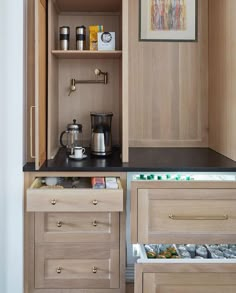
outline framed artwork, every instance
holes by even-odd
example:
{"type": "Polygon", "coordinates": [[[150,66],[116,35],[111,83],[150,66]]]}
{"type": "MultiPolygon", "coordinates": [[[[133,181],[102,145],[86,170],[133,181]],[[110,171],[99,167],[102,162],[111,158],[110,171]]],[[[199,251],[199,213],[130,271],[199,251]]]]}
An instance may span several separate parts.
{"type": "Polygon", "coordinates": [[[140,0],[139,7],[139,41],[197,41],[197,0],[140,0]]]}

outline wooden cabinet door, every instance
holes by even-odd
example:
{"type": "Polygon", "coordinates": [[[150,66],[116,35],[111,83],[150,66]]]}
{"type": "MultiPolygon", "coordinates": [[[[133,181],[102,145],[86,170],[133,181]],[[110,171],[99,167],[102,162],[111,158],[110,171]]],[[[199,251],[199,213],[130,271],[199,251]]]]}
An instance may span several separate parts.
{"type": "Polygon", "coordinates": [[[47,53],[46,46],[46,14],[46,0],[36,0],[35,3],[35,165],[36,169],[39,169],[46,159],[46,96],[46,82],[47,78],[46,53],[47,53]]]}

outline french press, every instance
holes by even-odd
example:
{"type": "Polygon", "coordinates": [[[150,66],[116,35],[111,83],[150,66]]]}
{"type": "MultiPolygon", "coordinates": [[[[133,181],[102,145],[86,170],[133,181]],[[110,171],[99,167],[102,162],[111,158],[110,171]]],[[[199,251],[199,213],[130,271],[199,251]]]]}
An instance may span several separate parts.
{"type": "Polygon", "coordinates": [[[75,118],[73,121],[74,122],[67,125],[67,130],[62,132],[60,136],[60,143],[62,147],[66,147],[68,153],[73,154],[73,151],[74,147],[78,146],[82,146],[83,144],[82,129],[82,125],[77,123],[75,118]],[[66,143],[63,142],[63,139],[65,133],[66,135],[66,143]]]}

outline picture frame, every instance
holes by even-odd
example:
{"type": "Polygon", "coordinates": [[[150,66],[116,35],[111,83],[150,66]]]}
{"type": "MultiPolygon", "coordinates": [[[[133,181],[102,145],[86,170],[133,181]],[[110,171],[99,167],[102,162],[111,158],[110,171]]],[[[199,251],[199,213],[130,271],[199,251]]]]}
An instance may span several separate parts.
{"type": "Polygon", "coordinates": [[[156,41],[181,42],[196,42],[197,38],[198,14],[197,16],[198,8],[197,10],[198,5],[197,0],[139,0],[139,41],[150,41],[152,42],[156,41]]]}

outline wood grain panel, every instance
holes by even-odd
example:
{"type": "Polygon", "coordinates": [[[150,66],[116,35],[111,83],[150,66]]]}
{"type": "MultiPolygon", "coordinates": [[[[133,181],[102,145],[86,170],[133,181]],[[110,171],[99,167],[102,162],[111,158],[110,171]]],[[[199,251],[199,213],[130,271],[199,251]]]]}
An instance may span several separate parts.
{"type": "Polygon", "coordinates": [[[226,263],[208,264],[210,263],[174,263],[170,264],[164,263],[158,263],[152,264],[136,264],[135,269],[135,293],[165,293],[173,292],[180,293],[184,292],[199,293],[219,293],[224,292],[231,293],[235,292],[235,288],[236,284],[235,279],[236,266],[235,263],[230,264],[226,263]]]}
{"type": "Polygon", "coordinates": [[[221,274],[213,273],[207,273],[203,274],[199,273],[192,273],[187,274],[179,273],[157,273],[153,274],[149,273],[145,273],[143,276],[143,289],[142,293],[167,293],[171,292],[180,293],[186,292],[197,293],[219,293],[226,292],[231,293],[235,292],[236,288],[235,279],[235,273],[232,274],[228,273],[221,274]]]}
{"type": "Polygon", "coordinates": [[[181,189],[161,190],[155,189],[149,190],[143,189],[138,191],[138,243],[155,243],[159,241],[161,243],[192,243],[234,243],[236,238],[234,229],[235,223],[235,217],[236,209],[233,207],[236,199],[236,190],[202,190],[204,189],[192,190],[181,189]],[[228,196],[234,198],[229,200],[228,196]],[[216,195],[220,199],[215,199],[216,195]]]}
{"type": "Polygon", "coordinates": [[[51,50],[57,46],[58,42],[58,15],[55,7],[52,0],[49,0],[48,3],[48,103],[47,126],[47,158],[52,159],[55,155],[58,149],[58,134],[59,130],[58,121],[59,106],[58,91],[58,60],[55,56],[51,54],[51,50]]]}
{"type": "MultiPolygon", "coordinates": [[[[83,137],[84,145],[87,146],[90,144],[91,136],[91,131],[90,112],[113,112],[112,127],[112,136],[113,144],[121,144],[121,106],[120,102],[122,93],[121,90],[121,59],[94,59],[63,60],[59,60],[58,90],[59,92],[59,115],[57,119],[59,130],[57,134],[57,141],[59,141],[59,135],[66,128],[67,124],[72,122],[72,119],[77,119],[77,122],[83,124],[83,137]],[[79,80],[94,80],[97,78],[94,73],[95,68],[99,68],[103,71],[108,72],[108,84],[77,84],[75,92],[68,96],[71,78],[79,80]]],[[[103,24],[105,30],[116,32],[116,46],[119,47],[120,31],[120,15],[81,15],[77,16],[73,15],[64,15],[59,17],[59,27],[66,24],[71,27],[71,49],[75,49],[75,27],[83,23],[88,29],[89,24],[93,23],[98,24],[103,24]]],[[[87,45],[89,44],[87,38],[87,45]]]]}
{"type": "Polygon", "coordinates": [[[42,242],[62,242],[66,243],[71,242],[90,242],[94,243],[101,242],[119,242],[119,213],[82,213],[35,213],[35,240],[37,243],[42,242]]]}
{"type": "MultiPolygon", "coordinates": [[[[26,58],[27,72],[27,80],[26,93],[27,97],[26,114],[27,129],[26,136],[26,141],[27,151],[26,149],[27,157],[27,162],[32,162],[35,160],[31,157],[30,150],[30,144],[33,143],[32,148],[34,151],[35,147],[35,141],[34,136],[35,134],[33,132],[33,140],[31,143],[30,124],[30,108],[35,105],[35,12],[34,14],[35,6],[34,1],[27,1],[27,48],[26,50],[27,54],[26,58]]],[[[35,129],[34,125],[32,125],[33,129],[35,129]]]]}
{"type": "Polygon", "coordinates": [[[236,24],[235,16],[236,2],[233,0],[219,1],[221,0],[210,0],[209,3],[209,128],[209,146],[224,155],[236,161],[236,136],[235,132],[236,114],[236,86],[235,82],[236,76],[236,64],[235,47],[236,37],[234,32],[236,24]]]}
{"type": "Polygon", "coordinates": [[[47,95],[46,92],[46,10],[44,5],[41,1],[37,0],[35,7],[35,16],[36,20],[35,31],[35,104],[36,108],[35,123],[35,146],[36,158],[35,165],[37,170],[43,164],[46,159],[46,104],[47,95]]]}
{"type": "MultiPolygon", "coordinates": [[[[164,201],[169,201],[169,209],[175,209],[174,200],[181,200],[187,204],[188,206],[190,202],[197,202],[185,208],[185,213],[192,211],[196,216],[196,211],[202,212],[197,206],[200,203],[206,201],[211,202],[205,206],[211,206],[210,215],[214,212],[220,212],[220,217],[222,212],[226,210],[224,205],[220,210],[219,203],[228,202],[228,210],[230,213],[230,221],[235,222],[234,212],[231,214],[232,208],[230,205],[236,200],[236,186],[235,182],[203,182],[197,181],[193,182],[181,181],[177,182],[151,181],[132,181],[131,186],[131,243],[139,243],[141,234],[146,234],[146,238],[143,243],[156,243],[168,241],[168,243],[178,243],[186,240],[186,243],[197,243],[201,242],[218,243],[225,240],[231,243],[235,241],[235,234],[233,229],[229,234],[224,233],[224,228],[216,224],[212,223],[213,227],[211,233],[204,231],[195,231],[196,233],[186,233],[186,225],[183,229],[183,235],[178,235],[175,231],[175,222],[170,226],[171,232],[166,230],[162,235],[158,234],[155,232],[149,233],[150,225],[158,219],[158,215],[155,210],[152,210],[152,205],[155,206],[155,199],[161,203],[164,201]],[[151,239],[147,240],[150,235],[151,239]],[[143,194],[139,196],[143,191],[143,194]],[[153,216],[151,218],[151,212],[153,216]]],[[[232,229],[233,225],[229,225],[228,228],[232,229]]],[[[180,226],[185,224],[181,220],[180,226]]],[[[229,224],[224,223],[220,225],[228,225],[229,224]]],[[[165,213],[165,209],[163,209],[162,213],[165,213]]],[[[195,229],[190,228],[191,232],[195,229]]],[[[208,222],[205,227],[207,229],[208,222]]],[[[166,215],[168,219],[168,212],[166,215]]],[[[157,204],[157,209],[159,208],[157,204]]],[[[196,223],[194,227],[196,228],[196,223]]]]}
{"type": "Polygon", "coordinates": [[[84,289],[115,288],[119,288],[119,243],[101,243],[103,244],[85,243],[87,244],[65,245],[37,245],[35,251],[35,265],[36,269],[35,276],[35,288],[48,288],[57,289],[65,288],[84,289]],[[93,266],[97,269],[96,273],[93,273],[93,266]],[[57,273],[57,268],[61,268],[61,272],[57,273]]]}
{"type": "Polygon", "coordinates": [[[92,12],[96,11],[98,12],[111,11],[116,12],[121,10],[121,0],[99,0],[101,1],[93,0],[86,0],[88,1],[80,0],[56,0],[59,9],[64,12],[68,11],[72,12],[77,11],[92,12]]]}
{"type": "Polygon", "coordinates": [[[122,66],[121,64],[122,79],[120,82],[120,86],[122,89],[122,97],[121,101],[122,105],[122,161],[124,162],[128,162],[129,158],[128,150],[129,146],[129,132],[128,134],[129,129],[128,124],[129,126],[129,110],[128,112],[129,104],[129,52],[128,48],[129,44],[129,33],[128,35],[129,28],[128,30],[129,24],[129,2],[125,0],[122,0],[122,55],[122,66]]]}
{"type": "Polygon", "coordinates": [[[141,146],[145,147],[158,146],[207,146],[208,142],[208,121],[207,117],[208,107],[208,1],[204,0],[198,0],[198,42],[189,43],[167,42],[138,42],[138,0],[131,0],[129,3],[129,108],[129,141],[130,146],[141,146]]]}

